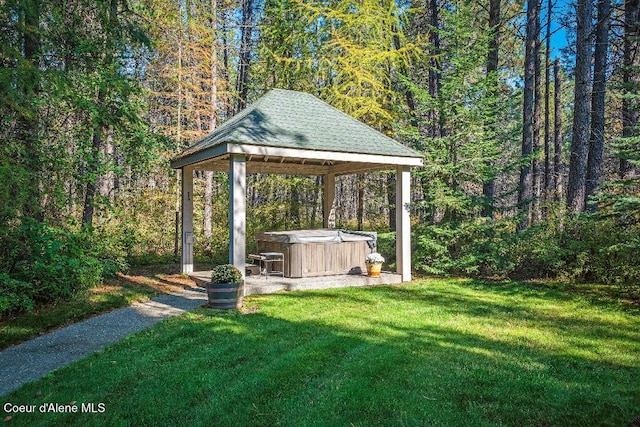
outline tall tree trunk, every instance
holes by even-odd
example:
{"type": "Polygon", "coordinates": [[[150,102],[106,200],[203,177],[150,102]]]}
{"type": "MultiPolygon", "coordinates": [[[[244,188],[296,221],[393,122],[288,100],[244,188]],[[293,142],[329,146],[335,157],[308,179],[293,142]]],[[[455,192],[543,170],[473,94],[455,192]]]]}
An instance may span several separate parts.
{"type": "MultiPolygon", "coordinates": [[[[217,126],[218,106],[218,63],[217,54],[218,50],[217,25],[217,0],[211,0],[211,15],[210,22],[212,39],[211,44],[210,59],[211,63],[210,68],[210,94],[209,131],[213,132],[217,126]]],[[[206,250],[211,251],[213,205],[213,183],[214,173],[211,171],[204,171],[205,184],[204,207],[204,219],[203,230],[206,243],[206,250]]]]}
{"type": "Polygon", "coordinates": [[[241,38],[236,89],[238,98],[236,112],[241,110],[246,107],[248,90],[249,72],[249,66],[251,50],[251,38],[253,23],[253,0],[242,0],[242,13],[241,38]]]}
{"type": "Polygon", "coordinates": [[[364,174],[358,174],[357,177],[357,229],[361,231],[364,226],[364,214],[365,178],[364,174]]]}
{"type": "MultiPolygon", "coordinates": [[[[86,230],[91,230],[93,226],[93,222],[96,202],[95,198],[97,191],[97,187],[99,164],[99,154],[102,146],[105,133],[105,128],[101,125],[96,125],[93,134],[91,148],[88,157],[86,158],[87,164],[85,172],[87,179],[85,190],[85,197],[82,218],[82,228],[86,230]]],[[[102,105],[105,95],[101,90],[98,99],[98,105],[102,105]]]]}
{"type": "MultiPolygon", "coordinates": [[[[439,15],[439,8],[437,0],[429,0],[429,20],[430,24],[429,35],[430,46],[432,47],[430,54],[428,74],[428,84],[429,94],[433,100],[438,100],[440,95],[441,82],[440,63],[440,55],[441,51],[439,33],[440,28],[439,15]]],[[[444,117],[440,108],[438,109],[433,109],[429,112],[430,134],[432,138],[442,137],[444,125],[443,119],[444,117]]]]}
{"type": "Polygon", "coordinates": [[[530,224],[532,191],[532,178],[531,159],[533,151],[534,137],[534,113],[535,79],[535,66],[536,40],[538,32],[536,22],[539,18],[539,1],[528,1],[527,12],[527,22],[525,54],[524,87],[523,112],[522,165],[521,164],[518,192],[518,205],[520,209],[522,218],[518,225],[518,230],[523,230],[530,224]]]}
{"type": "MultiPolygon", "coordinates": [[[[492,100],[490,108],[491,110],[488,126],[490,138],[496,138],[497,122],[497,107],[498,85],[498,79],[497,75],[499,56],[500,24],[500,12],[501,0],[490,0],[489,5],[489,29],[490,33],[488,49],[486,71],[489,81],[492,100]]],[[[495,178],[493,170],[494,166],[491,161],[487,166],[491,171],[491,176],[483,185],[484,206],[482,216],[494,219],[495,178]]]]}
{"type": "Polygon", "coordinates": [[[560,61],[558,57],[554,62],[554,183],[553,187],[554,191],[554,200],[559,201],[562,197],[562,165],[561,161],[562,141],[562,120],[561,97],[560,61]]]}
{"type": "MultiPolygon", "coordinates": [[[[587,165],[586,188],[586,198],[595,194],[600,184],[600,170],[602,162],[604,143],[605,113],[606,75],[608,45],[609,41],[609,32],[611,5],[611,0],[598,0],[598,19],[596,29],[596,42],[594,54],[594,73],[593,78],[591,130],[587,165]]],[[[585,210],[587,208],[585,199],[585,210]]]]}
{"type": "MultiPolygon", "coordinates": [[[[177,91],[177,100],[176,113],[177,117],[176,124],[176,134],[177,152],[182,151],[182,110],[183,88],[182,84],[183,80],[182,72],[183,70],[183,56],[182,37],[178,37],[178,74],[177,82],[178,86],[177,91]]],[[[181,189],[179,180],[178,179],[178,172],[176,172],[176,178],[175,183],[176,187],[175,210],[174,239],[174,256],[178,257],[180,237],[180,225],[181,189]]]]}
{"type": "Polygon", "coordinates": [[[209,251],[211,249],[212,229],[212,221],[213,211],[212,207],[213,191],[213,177],[214,173],[211,171],[205,171],[203,172],[205,183],[203,225],[203,232],[205,240],[205,250],[209,251]]]}
{"type": "Polygon", "coordinates": [[[318,214],[318,211],[321,206],[319,202],[321,199],[322,177],[317,175],[314,179],[314,183],[315,183],[313,196],[312,203],[312,208],[310,216],[310,227],[315,228],[316,226],[316,222],[318,214]]]}
{"type": "Polygon", "coordinates": [[[535,0],[539,1],[538,6],[538,12],[535,21],[535,43],[534,62],[535,66],[534,89],[534,107],[533,130],[533,156],[532,160],[533,184],[533,195],[531,217],[531,222],[538,222],[540,218],[541,177],[542,179],[540,160],[540,130],[541,108],[541,71],[540,48],[541,44],[540,35],[541,22],[540,18],[541,0],[535,0]]]}
{"type": "Polygon", "coordinates": [[[546,33],[545,38],[545,96],[544,101],[545,105],[544,132],[544,184],[542,187],[544,190],[544,198],[546,202],[550,189],[551,184],[550,151],[550,82],[551,66],[550,62],[551,42],[551,29],[553,5],[553,0],[548,0],[547,7],[546,33]]]}
{"type": "Polygon", "coordinates": [[[26,183],[28,190],[22,209],[25,216],[41,221],[44,221],[44,212],[41,205],[42,197],[40,186],[42,163],[40,140],[38,133],[40,114],[37,99],[40,91],[40,69],[39,65],[40,47],[39,25],[41,0],[27,0],[22,3],[22,16],[18,19],[22,20],[23,28],[22,40],[25,65],[21,67],[22,73],[17,84],[22,86],[22,91],[25,102],[29,103],[29,113],[19,115],[17,126],[20,140],[24,143],[24,149],[22,162],[25,169],[30,172],[30,181],[26,183]]]}
{"type": "Polygon", "coordinates": [[[294,179],[290,184],[291,188],[289,206],[289,217],[293,224],[294,228],[301,228],[300,202],[300,193],[297,182],[294,179]]]}
{"type": "Polygon", "coordinates": [[[393,232],[396,230],[396,173],[388,173],[386,176],[386,186],[387,204],[389,207],[388,215],[389,230],[393,232]]]}
{"type": "MultiPolygon", "coordinates": [[[[623,68],[623,84],[626,93],[637,93],[640,82],[640,53],[638,48],[640,41],[640,30],[639,26],[640,4],[640,0],[625,0],[624,5],[625,10],[623,68]]],[[[630,137],[635,135],[639,117],[637,102],[625,95],[622,102],[623,137],[630,137]]],[[[621,158],[619,168],[619,176],[623,179],[627,178],[632,174],[633,166],[629,161],[621,158]]]]}
{"type": "Polygon", "coordinates": [[[592,5],[591,0],[578,0],[576,10],[577,27],[574,106],[574,114],[572,130],[572,137],[569,176],[567,188],[567,204],[569,211],[578,213],[584,210],[586,195],[585,189],[587,156],[589,144],[591,102],[591,71],[592,49],[591,35],[592,29],[592,5]]]}
{"type": "MultiPolygon", "coordinates": [[[[223,56],[222,62],[223,68],[223,77],[227,88],[231,87],[230,81],[229,62],[228,56],[229,58],[228,50],[229,50],[227,38],[226,17],[226,13],[223,20],[222,35],[222,40],[223,46],[222,50],[223,56]]],[[[228,98],[228,94],[225,104],[225,118],[227,118],[232,114],[233,108],[232,104],[228,98]]]]}

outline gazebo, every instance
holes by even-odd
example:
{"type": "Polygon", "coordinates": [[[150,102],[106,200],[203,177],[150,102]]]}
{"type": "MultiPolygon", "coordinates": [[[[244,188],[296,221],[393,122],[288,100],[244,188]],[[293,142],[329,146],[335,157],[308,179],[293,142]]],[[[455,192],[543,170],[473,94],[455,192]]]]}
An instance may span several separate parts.
{"type": "Polygon", "coordinates": [[[341,175],[395,169],[397,173],[396,190],[396,247],[397,271],[403,282],[411,281],[410,208],[410,168],[423,165],[423,156],[309,94],[290,90],[272,89],[254,103],[228,120],[214,131],[189,147],[171,161],[171,167],[182,170],[182,249],[181,266],[183,273],[193,273],[193,170],[229,172],[229,226],[230,240],[229,263],[235,265],[244,275],[246,255],[246,174],[253,173],[323,176],[324,228],[329,227],[329,215],[335,199],[335,177],[341,175]]]}

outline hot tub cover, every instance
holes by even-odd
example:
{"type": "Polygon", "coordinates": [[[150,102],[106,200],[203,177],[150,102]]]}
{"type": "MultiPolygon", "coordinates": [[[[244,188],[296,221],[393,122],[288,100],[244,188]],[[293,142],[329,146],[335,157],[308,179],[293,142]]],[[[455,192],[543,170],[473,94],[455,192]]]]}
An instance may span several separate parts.
{"type": "Polygon", "coordinates": [[[374,232],[355,231],[328,229],[316,229],[314,230],[289,230],[283,231],[261,232],[256,233],[256,240],[261,241],[267,241],[283,243],[337,243],[353,241],[365,241],[370,242],[370,247],[374,248],[378,235],[374,232]]]}

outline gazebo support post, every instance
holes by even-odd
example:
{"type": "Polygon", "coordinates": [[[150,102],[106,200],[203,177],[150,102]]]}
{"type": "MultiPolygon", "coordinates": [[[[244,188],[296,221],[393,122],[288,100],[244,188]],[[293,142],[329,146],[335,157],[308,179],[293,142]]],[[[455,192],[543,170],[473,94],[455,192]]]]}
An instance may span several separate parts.
{"type": "MultiPolygon", "coordinates": [[[[333,206],[335,197],[335,174],[326,174],[323,178],[323,204],[324,202],[323,227],[326,228],[330,228],[330,220],[331,210],[333,206]]],[[[335,217],[332,223],[333,227],[335,227],[335,217]]]]}
{"type": "Polygon", "coordinates": [[[246,252],[246,160],[245,155],[239,154],[231,154],[229,161],[229,183],[230,187],[229,192],[229,234],[230,238],[229,257],[229,263],[233,265],[240,270],[244,279],[245,274],[246,252]]]}
{"type": "Polygon", "coordinates": [[[182,241],[181,264],[181,272],[185,274],[193,273],[193,173],[194,169],[193,166],[185,166],[181,168],[182,182],[182,241]]]}
{"type": "Polygon", "coordinates": [[[411,281],[411,242],[410,219],[410,168],[407,166],[398,166],[396,180],[396,253],[397,265],[396,270],[398,274],[401,274],[403,283],[411,281]]]}

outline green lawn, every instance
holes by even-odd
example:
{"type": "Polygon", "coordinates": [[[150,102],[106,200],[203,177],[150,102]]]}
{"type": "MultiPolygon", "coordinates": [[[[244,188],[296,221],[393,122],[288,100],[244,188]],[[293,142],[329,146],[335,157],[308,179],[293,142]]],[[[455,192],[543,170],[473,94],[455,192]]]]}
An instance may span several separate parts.
{"type": "Polygon", "coordinates": [[[463,426],[575,426],[597,425],[626,426],[640,413],[640,318],[632,309],[563,291],[561,285],[532,285],[510,282],[490,283],[468,280],[426,280],[407,286],[299,292],[246,298],[246,314],[200,309],[177,318],[173,318],[0,399],[18,404],[67,403],[105,403],[103,414],[13,414],[9,425],[178,425],[235,426],[240,425],[421,426],[428,425],[463,426]]]}

